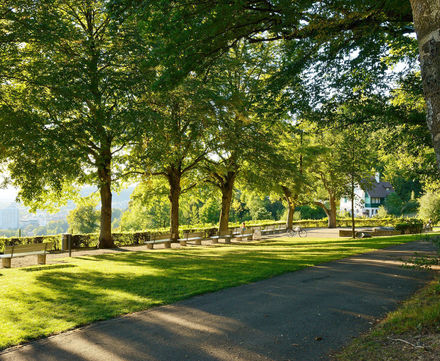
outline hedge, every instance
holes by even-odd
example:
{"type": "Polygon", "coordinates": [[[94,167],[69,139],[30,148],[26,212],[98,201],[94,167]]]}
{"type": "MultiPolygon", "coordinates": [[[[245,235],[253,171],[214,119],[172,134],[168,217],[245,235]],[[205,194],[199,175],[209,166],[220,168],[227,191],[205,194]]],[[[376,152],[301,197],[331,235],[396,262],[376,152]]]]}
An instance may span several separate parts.
{"type": "Polygon", "coordinates": [[[54,246],[53,249],[57,250],[61,249],[61,235],[51,235],[47,236],[22,237],[18,238],[18,237],[5,238],[5,237],[0,238],[0,251],[3,252],[5,246],[39,243],[49,242],[53,242],[54,246]]]}
{"type": "Polygon", "coordinates": [[[417,233],[421,233],[423,230],[423,221],[416,219],[409,219],[404,222],[397,223],[395,227],[397,231],[399,231],[403,234],[408,233],[412,234],[417,233]]]}

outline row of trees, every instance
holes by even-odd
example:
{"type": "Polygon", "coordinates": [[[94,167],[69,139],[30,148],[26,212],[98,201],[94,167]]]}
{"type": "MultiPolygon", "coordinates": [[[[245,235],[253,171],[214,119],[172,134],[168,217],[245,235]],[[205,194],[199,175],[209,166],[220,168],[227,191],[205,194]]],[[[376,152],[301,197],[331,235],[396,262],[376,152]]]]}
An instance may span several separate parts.
{"type": "MultiPolygon", "coordinates": [[[[7,165],[13,183],[21,189],[19,197],[34,208],[50,206],[70,197],[81,184],[95,184],[99,189],[101,204],[100,227],[100,247],[112,247],[111,226],[111,191],[133,181],[151,182],[151,177],[159,177],[166,181],[170,206],[170,232],[177,238],[179,223],[179,198],[194,187],[209,183],[221,192],[220,233],[227,228],[234,186],[241,177],[252,189],[283,195],[289,211],[287,221],[291,227],[295,206],[304,202],[314,192],[322,192],[312,197],[327,211],[330,226],[335,226],[336,200],[348,183],[352,188],[371,171],[372,152],[367,134],[372,129],[355,125],[386,116],[394,120],[414,112],[410,107],[390,104],[390,97],[377,97],[389,86],[387,66],[403,58],[414,64],[414,40],[406,35],[411,21],[407,16],[408,8],[380,8],[373,2],[319,2],[319,6],[313,1],[291,2],[228,1],[192,4],[156,1],[144,2],[92,0],[70,1],[5,0],[0,6],[0,94],[1,158],[7,165]],[[356,9],[358,17],[346,17],[348,6],[352,14],[356,9]],[[315,187],[313,179],[318,179],[322,187],[315,187]]],[[[412,70],[405,75],[418,77],[412,70]]]]}

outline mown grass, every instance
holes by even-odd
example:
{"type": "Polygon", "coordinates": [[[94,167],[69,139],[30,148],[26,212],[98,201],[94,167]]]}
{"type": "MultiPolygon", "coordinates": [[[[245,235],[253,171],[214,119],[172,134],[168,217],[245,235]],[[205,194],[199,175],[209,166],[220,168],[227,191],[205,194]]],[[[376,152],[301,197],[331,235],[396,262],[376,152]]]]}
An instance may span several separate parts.
{"type": "Polygon", "coordinates": [[[418,239],[418,235],[382,237],[359,240],[346,239],[300,238],[279,238],[269,241],[206,247],[191,247],[179,249],[131,252],[118,252],[113,254],[65,259],[60,264],[12,269],[1,269],[0,274],[0,303],[2,307],[0,314],[0,349],[32,339],[64,331],[81,325],[162,304],[169,303],[195,295],[255,281],[325,262],[418,239]]]}

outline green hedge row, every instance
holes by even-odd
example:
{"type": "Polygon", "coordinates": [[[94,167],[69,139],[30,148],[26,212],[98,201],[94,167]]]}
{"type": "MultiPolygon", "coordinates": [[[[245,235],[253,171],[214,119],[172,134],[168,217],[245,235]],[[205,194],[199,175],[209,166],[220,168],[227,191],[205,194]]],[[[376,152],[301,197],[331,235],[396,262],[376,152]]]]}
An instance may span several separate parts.
{"type": "MultiPolygon", "coordinates": [[[[398,218],[385,218],[381,219],[375,218],[355,218],[356,227],[368,227],[395,226],[404,231],[405,226],[401,224],[411,224],[410,228],[423,226],[422,221],[416,219],[398,218]]],[[[117,232],[113,233],[114,242],[116,246],[124,246],[141,244],[150,239],[151,234],[164,233],[170,232],[168,228],[161,228],[157,229],[151,229],[141,232],[117,232]]],[[[61,249],[62,235],[56,235],[54,236],[43,236],[12,238],[0,238],[0,252],[3,252],[5,245],[28,244],[33,243],[54,242],[54,247],[57,251],[61,249]]],[[[97,232],[90,234],[76,234],[72,236],[72,248],[92,248],[97,247],[99,236],[97,232]]],[[[294,221],[292,225],[306,228],[312,228],[327,227],[328,223],[326,218],[319,220],[304,220],[294,221]]],[[[182,225],[180,228],[182,236],[185,231],[209,231],[217,229],[217,225],[211,224],[202,224],[200,225],[182,225]]],[[[262,220],[258,221],[251,221],[245,223],[247,227],[285,224],[285,221],[262,220]]],[[[351,218],[339,218],[337,221],[337,227],[351,227],[351,218]]],[[[230,228],[239,227],[241,223],[230,223],[230,228]]]]}
{"type": "Polygon", "coordinates": [[[5,237],[0,238],[0,251],[3,252],[5,246],[28,244],[48,242],[53,242],[54,246],[53,249],[57,250],[61,249],[61,235],[41,236],[27,237],[23,237],[17,238],[19,237],[3,238],[5,237]]]}
{"type": "Polygon", "coordinates": [[[403,234],[408,233],[413,234],[417,233],[421,233],[423,230],[423,225],[424,227],[423,221],[416,219],[410,219],[403,222],[396,224],[395,229],[399,231],[403,234]]]}

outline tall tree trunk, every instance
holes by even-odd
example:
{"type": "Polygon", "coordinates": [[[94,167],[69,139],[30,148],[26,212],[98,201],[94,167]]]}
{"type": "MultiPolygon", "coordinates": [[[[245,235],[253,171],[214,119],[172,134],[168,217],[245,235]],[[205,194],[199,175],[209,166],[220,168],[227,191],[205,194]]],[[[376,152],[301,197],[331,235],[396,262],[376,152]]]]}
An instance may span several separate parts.
{"type": "Polygon", "coordinates": [[[354,194],[355,184],[354,179],[352,176],[351,183],[351,204],[352,212],[351,210],[352,226],[352,237],[355,238],[355,214],[355,210],[354,206],[355,202],[355,192],[354,194]]]}
{"type": "Polygon", "coordinates": [[[170,230],[171,236],[173,240],[177,240],[179,236],[179,204],[181,192],[181,175],[179,170],[173,168],[168,174],[168,178],[170,189],[169,195],[170,205],[170,230]]]}
{"type": "Polygon", "coordinates": [[[337,211],[336,206],[336,201],[335,197],[333,193],[330,193],[329,195],[329,199],[330,207],[328,215],[327,213],[328,219],[328,228],[336,228],[336,215],[337,211]]]}
{"type": "Polygon", "coordinates": [[[312,202],[316,205],[322,208],[325,212],[328,218],[328,228],[335,228],[336,226],[336,203],[333,196],[330,196],[330,208],[327,208],[323,202],[318,201],[312,202]]]}
{"type": "Polygon", "coordinates": [[[427,116],[427,124],[432,136],[434,148],[439,166],[440,167],[440,0],[410,0],[412,8],[414,22],[417,35],[420,57],[421,70],[423,83],[424,96],[426,104],[427,116]]]}
{"type": "Polygon", "coordinates": [[[233,190],[237,173],[236,171],[230,171],[223,177],[223,182],[220,188],[222,195],[222,200],[220,216],[219,221],[219,233],[227,232],[229,225],[229,216],[231,204],[232,202],[233,190]]]}
{"type": "Polygon", "coordinates": [[[111,179],[111,153],[109,148],[103,154],[104,161],[103,162],[103,167],[98,168],[98,173],[100,184],[101,207],[100,226],[99,244],[99,248],[114,248],[114,243],[112,237],[111,228],[112,206],[111,179]]]}
{"type": "Polygon", "coordinates": [[[287,187],[283,186],[282,187],[282,191],[283,189],[284,196],[288,205],[288,213],[286,222],[286,226],[287,230],[292,230],[293,226],[293,219],[295,207],[295,201],[293,197],[292,196],[292,192],[287,187]]]}

